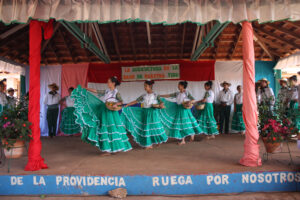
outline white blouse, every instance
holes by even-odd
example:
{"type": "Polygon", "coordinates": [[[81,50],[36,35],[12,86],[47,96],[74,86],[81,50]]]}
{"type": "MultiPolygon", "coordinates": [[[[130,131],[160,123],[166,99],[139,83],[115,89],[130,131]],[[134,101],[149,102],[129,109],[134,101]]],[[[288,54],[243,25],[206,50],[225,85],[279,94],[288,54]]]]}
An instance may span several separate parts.
{"type": "Polygon", "coordinates": [[[243,104],[243,93],[236,93],[235,96],[235,103],[238,104],[243,104]]]}
{"type": "Polygon", "coordinates": [[[273,88],[268,87],[263,89],[265,90],[263,92],[261,88],[259,88],[257,93],[258,103],[260,103],[270,101],[270,105],[274,105],[275,103],[275,98],[274,93],[272,89],[273,88]]]}
{"type": "Polygon", "coordinates": [[[282,87],[281,89],[280,87],[277,97],[278,98],[280,102],[285,102],[289,99],[289,95],[290,91],[288,87],[282,87]]]}
{"type": "Polygon", "coordinates": [[[293,86],[292,88],[291,86],[290,95],[290,100],[297,101],[298,101],[298,87],[297,86],[293,86]]]}
{"type": "Polygon", "coordinates": [[[44,104],[47,105],[52,105],[59,104],[59,102],[61,98],[59,94],[57,93],[54,95],[47,93],[44,98],[44,104]]]}
{"type": "Polygon", "coordinates": [[[143,107],[145,108],[149,108],[152,107],[153,104],[158,104],[158,102],[157,98],[158,98],[157,94],[153,93],[149,94],[148,93],[143,95],[137,99],[138,102],[143,103],[143,107]]]}
{"type": "Polygon", "coordinates": [[[0,103],[3,107],[4,106],[8,103],[6,94],[2,92],[0,92],[0,103]]]}
{"type": "Polygon", "coordinates": [[[118,102],[122,101],[120,94],[117,89],[112,90],[108,89],[104,90],[98,90],[97,92],[99,97],[102,97],[103,101],[106,102],[118,102]]]}
{"type": "Polygon", "coordinates": [[[74,99],[70,99],[72,98],[69,96],[67,96],[66,99],[66,106],[69,107],[74,107],[74,99]]]}
{"type": "Polygon", "coordinates": [[[178,105],[182,104],[182,103],[187,101],[194,100],[194,99],[191,94],[187,91],[183,92],[177,92],[170,95],[170,97],[175,97],[176,99],[176,101],[178,105]]]}
{"type": "MultiPolygon", "coordinates": [[[[206,98],[206,103],[213,103],[214,101],[214,92],[211,90],[207,90],[209,91],[205,91],[209,94],[208,95],[206,98]]],[[[205,95],[204,96],[205,98],[205,95]]]]}

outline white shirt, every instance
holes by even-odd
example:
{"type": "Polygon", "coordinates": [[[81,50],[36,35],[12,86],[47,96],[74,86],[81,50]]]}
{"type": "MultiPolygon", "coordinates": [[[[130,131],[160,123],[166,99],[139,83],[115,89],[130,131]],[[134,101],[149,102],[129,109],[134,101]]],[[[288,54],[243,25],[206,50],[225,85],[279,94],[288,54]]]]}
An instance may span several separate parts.
{"type": "Polygon", "coordinates": [[[16,106],[17,100],[14,96],[7,96],[7,98],[9,106],[13,107],[16,106]]]}
{"type": "Polygon", "coordinates": [[[260,103],[270,101],[270,105],[274,105],[275,103],[275,98],[274,93],[272,89],[273,88],[268,87],[263,89],[265,90],[263,92],[261,88],[259,88],[257,93],[258,103],[260,103]]]}
{"type": "Polygon", "coordinates": [[[69,96],[67,96],[66,99],[66,106],[69,107],[74,107],[74,99],[70,99],[72,98],[69,96]]]}
{"type": "Polygon", "coordinates": [[[285,102],[289,99],[289,97],[290,89],[287,87],[283,87],[285,88],[280,88],[278,94],[277,98],[278,98],[279,101],[284,103],[285,102]]]}
{"type": "Polygon", "coordinates": [[[2,92],[0,92],[0,103],[3,107],[4,106],[8,103],[6,94],[2,92]]]}
{"type": "Polygon", "coordinates": [[[60,99],[61,99],[59,94],[57,93],[54,95],[47,93],[44,98],[44,104],[47,105],[52,105],[59,104],[60,99]]]}
{"type": "Polygon", "coordinates": [[[243,93],[242,92],[240,93],[236,93],[235,96],[235,103],[238,104],[243,104],[243,93]]]}
{"type": "Polygon", "coordinates": [[[290,100],[297,101],[298,101],[298,87],[297,86],[293,86],[292,88],[291,86],[290,95],[290,100]]]}
{"type": "Polygon", "coordinates": [[[219,96],[219,100],[220,102],[224,102],[227,104],[225,105],[230,105],[232,104],[234,100],[234,96],[231,90],[229,88],[225,94],[225,91],[223,90],[221,90],[219,96]]]}
{"type": "Polygon", "coordinates": [[[139,101],[142,100],[141,103],[143,103],[143,107],[145,108],[149,108],[152,107],[152,104],[158,104],[157,96],[158,95],[154,93],[148,94],[148,93],[143,95],[139,98],[138,99],[139,101]]]}
{"type": "MultiPolygon", "coordinates": [[[[207,90],[209,91],[205,91],[208,93],[208,97],[206,97],[206,103],[213,103],[214,101],[214,92],[211,90],[207,90]]],[[[205,95],[204,96],[205,98],[205,95]]]]}

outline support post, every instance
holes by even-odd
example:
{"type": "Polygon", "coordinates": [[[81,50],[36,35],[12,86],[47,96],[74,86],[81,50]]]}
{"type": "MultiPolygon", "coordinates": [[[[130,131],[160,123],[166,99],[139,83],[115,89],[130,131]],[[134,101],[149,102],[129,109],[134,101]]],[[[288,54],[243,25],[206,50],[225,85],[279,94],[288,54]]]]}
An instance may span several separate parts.
{"type": "Polygon", "coordinates": [[[261,166],[261,159],[259,153],[259,144],[258,146],[259,135],[257,126],[258,120],[258,116],[256,96],[255,89],[255,59],[253,37],[253,30],[252,26],[250,22],[244,21],[242,26],[243,48],[243,84],[244,88],[243,99],[243,116],[245,124],[246,129],[244,145],[244,154],[242,158],[239,162],[242,165],[252,167],[261,166]]]}

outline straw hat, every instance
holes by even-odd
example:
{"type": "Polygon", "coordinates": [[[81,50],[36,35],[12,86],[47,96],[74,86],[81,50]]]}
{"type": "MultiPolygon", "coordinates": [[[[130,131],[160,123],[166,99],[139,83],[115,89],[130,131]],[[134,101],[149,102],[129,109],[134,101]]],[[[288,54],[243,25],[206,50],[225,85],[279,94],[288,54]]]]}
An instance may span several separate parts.
{"type": "Polygon", "coordinates": [[[232,83],[229,83],[225,81],[219,85],[221,85],[221,87],[224,87],[224,84],[227,84],[230,88],[231,84],[232,83]]]}
{"type": "Polygon", "coordinates": [[[53,87],[55,90],[59,90],[59,86],[55,83],[53,83],[47,86],[52,89],[53,87]]]}
{"type": "Polygon", "coordinates": [[[282,78],[278,81],[281,82],[286,82],[287,84],[288,80],[286,78],[282,78]]]}
{"type": "Polygon", "coordinates": [[[261,78],[263,79],[259,80],[259,82],[263,82],[263,81],[267,83],[269,86],[270,82],[271,81],[269,81],[265,78],[261,78]]]}
{"type": "Polygon", "coordinates": [[[6,91],[8,92],[15,91],[15,89],[11,88],[10,88],[6,91]]]}

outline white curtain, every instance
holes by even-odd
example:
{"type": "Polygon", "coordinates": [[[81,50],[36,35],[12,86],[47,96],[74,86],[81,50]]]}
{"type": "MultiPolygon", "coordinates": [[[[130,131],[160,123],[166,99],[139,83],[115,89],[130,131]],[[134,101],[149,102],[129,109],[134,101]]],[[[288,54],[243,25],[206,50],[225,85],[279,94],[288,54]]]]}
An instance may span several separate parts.
{"type": "Polygon", "coordinates": [[[25,68],[21,66],[12,64],[4,61],[0,60],[0,71],[2,71],[12,73],[19,74],[25,76],[25,68]]]}
{"type": "Polygon", "coordinates": [[[45,0],[41,1],[37,0],[0,0],[0,20],[5,23],[18,22],[26,23],[28,19],[32,18],[36,19],[45,20],[52,18],[59,20],[76,21],[89,21],[106,22],[130,20],[136,20],[149,21],[152,23],[160,23],[171,24],[180,23],[188,21],[204,24],[212,20],[218,20],[221,22],[231,21],[237,23],[246,20],[252,21],[257,19],[260,23],[287,19],[294,20],[300,20],[300,0],[45,0]]]}
{"type": "MultiPolygon", "coordinates": [[[[228,81],[227,82],[231,83],[230,89],[234,94],[237,93],[237,86],[243,84],[243,62],[241,61],[216,61],[215,66],[215,85],[214,83],[215,101],[219,104],[218,99],[219,93],[222,89],[223,88],[219,85],[224,81],[228,81]]],[[[230,125],[230,132],[234,132],[231,129],[231,125],[234,108],[233,104],[231,108],[230,125]]]]}
{"type": "Polygon", "coordinates": [[[275,69],[281,69],[283,71],[289,71],[291,73],[298,73],[296,72],[300,71],[300,52],[297,52],[285,58],[280,59],[277,64],[276,63],[275,69]]]}
{"type": "MultiPolygon", "coordinates": [[[[40,120],[41,136],[48,136],[48,127],[47,123],[46,114],[47,109],[43,102],[45,94],[46,94],[49,92],[48,85],[52,83],[56,83],[59,86],[61,86],[61,66],[41,66],[41,71],[40,75],[41,79],[40,84],[41,85],[40,92],[41,96],[40,97],[40,120]]],[[[59,92],[60,94],[60,89],[59,92]]]]}

